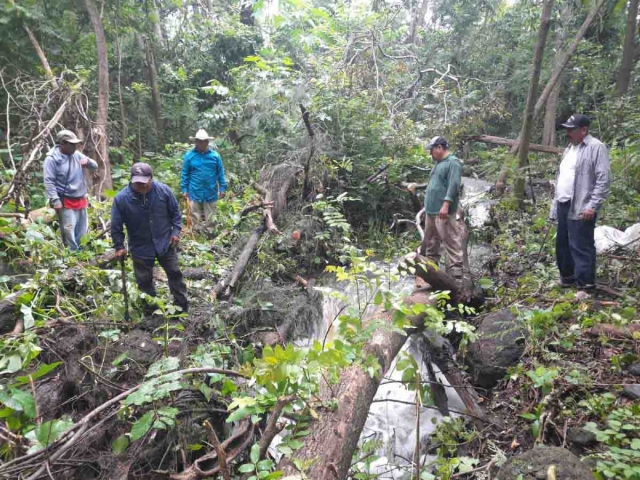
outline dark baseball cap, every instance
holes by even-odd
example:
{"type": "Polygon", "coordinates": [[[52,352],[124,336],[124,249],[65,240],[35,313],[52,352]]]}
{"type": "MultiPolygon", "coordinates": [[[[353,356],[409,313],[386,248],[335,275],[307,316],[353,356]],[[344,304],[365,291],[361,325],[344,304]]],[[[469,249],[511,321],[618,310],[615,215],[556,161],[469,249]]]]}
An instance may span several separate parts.
{"type": "Polygon", "coordinates": [[[432,138],[427,146],[427,149],[430,150],[438,146],[448,147],[448,143],[446,139],[444,137],[440,136],[436,136],[432,138]]]}
{"type": "Polygon", "coordinates": [[[146,163],[140,162],[134,164],[131,168],[131,183],[148,183],[151,179],[153,172],[152,167],[146,163]]]}
{"type": "Polygon", "coordinates": [[[562,127],[570,129],[584,127],[590,127],[590,120],[588,116],[581,114],[574,114],[565,122],[561,124],[562,127]]]}

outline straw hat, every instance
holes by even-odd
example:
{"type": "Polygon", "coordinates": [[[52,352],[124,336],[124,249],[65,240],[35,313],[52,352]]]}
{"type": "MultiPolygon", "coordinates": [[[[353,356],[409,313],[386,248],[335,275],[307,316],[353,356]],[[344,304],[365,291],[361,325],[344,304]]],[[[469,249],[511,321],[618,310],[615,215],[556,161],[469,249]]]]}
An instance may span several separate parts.
{"type": "Polygon", "coordinates": [[[190,140],[213,140],[213,137],[210,137],[207,132],[203,129],[199,129],[196,134],[195,137],[190,137],[190,140]]]}

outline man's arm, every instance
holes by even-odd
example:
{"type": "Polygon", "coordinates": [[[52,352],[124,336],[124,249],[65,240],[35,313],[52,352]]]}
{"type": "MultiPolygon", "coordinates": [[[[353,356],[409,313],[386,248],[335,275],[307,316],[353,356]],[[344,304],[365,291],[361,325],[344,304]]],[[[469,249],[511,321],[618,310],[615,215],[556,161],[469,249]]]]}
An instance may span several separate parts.
{"type": "Polygon", "coordinates": [[[124,220],[119,207],[117,197],[113,202],[111,212],[111,236],[113,241],[114,247],[116,251],[125,250],[124,220]]]}
{"type": "Polygon", "coordinates": [[[62,203],[57,192],[55,181],[56,175],[56,166],[52,157],[47,157],[44,162],[43,169],[43,174],[46,198],[49,199],[50,203],[53,208],[62,208],[62,203]]]}
{"type": "Polygon", "coordinates": [[[180,186],[182,194],[188,194],[188,188],[190,181],[190,158],[188,154],[185,154],[183,158],[183,164],[181,174],[181,182],[180,186]]]}
{"type": "Polygon", "coordinates": [[[171,220],[172,227],[171,236],[174,237],[179,237],[181,232],[182,224],[182,216],[178,202],[175,196],[167,186],[168,204],[168,209],[171,220]]]}
{"type": "Polygon", "coordinates": [[[448,181],[448,187],[444,201],[451,203],[455,202],[459,195],[461,182],[461,166],[459,162],[455,161],[451,161],[449,164],[448,181]]]}
{"type": "Polygon", "coordinates": [[[597,211],[599,210],[605,201],[609,193],[610,177],[610,165],[608,153],[606,146],[604,144],[600,144],[597,149],[594,169],[596,178],[594,187],[589,201],[586,208],[590,210],[597,211]]]}
{"type": "Polygon", "coordinates": [[[218,176],[217,180],[219,187],[219,193],[224,194],[226,191],[228,185],[226,179],[224,166],[221,158],[218,154],[218,162],[219,166],[218,171],[218,176]]]}
{"type": "Polygon", "coordinates": [[[92,171],[97,171],[99,167],[98,168],[98,163],[94,160],[88,157],[81,152],[76,152],[79,154],[80,158],[80,162],[82,166],[87,168],[92,171]]]}

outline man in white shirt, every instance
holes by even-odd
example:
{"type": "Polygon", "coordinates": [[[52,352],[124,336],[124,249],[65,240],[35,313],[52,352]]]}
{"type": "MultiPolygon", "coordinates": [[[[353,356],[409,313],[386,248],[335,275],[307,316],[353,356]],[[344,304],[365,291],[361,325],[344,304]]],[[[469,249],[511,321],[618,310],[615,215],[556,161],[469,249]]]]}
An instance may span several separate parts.
{"type": "Polygon", "coordinates": [[[578,290],[577,297],[589,297],[587,291],[595,288],[596,278],[596,256],[594,233],[597,213],[609,194],[610,172],[608,153],[604,144],[589,134],[590,119],[586,115],[574,114],[562,125],[566,130],[570,146],[565,150],[556,179],[556,191],[550,216],[558,222],[556,242],[556,258],[561,277],[560,282],[561,287],[577,286],[578,290]]]}

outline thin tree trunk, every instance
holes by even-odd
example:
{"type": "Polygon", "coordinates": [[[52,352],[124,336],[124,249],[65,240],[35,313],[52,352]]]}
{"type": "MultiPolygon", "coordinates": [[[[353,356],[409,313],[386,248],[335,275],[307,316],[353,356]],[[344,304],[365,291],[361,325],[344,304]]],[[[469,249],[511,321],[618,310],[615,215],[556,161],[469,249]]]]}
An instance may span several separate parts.
{"type": "MultiPolygon", "coordinates": [[[[538,119],[547,102],[548,98],[570,60],[575,53],[580,42],[595,18],[607,0],[596,0],[598,2],[590,12],[568,48],[559,57],[558,63],[544,89],[535,105],[533,116],[534,121],[538,119]]],[[[518,146],[521,139],[519,138],[510,153],[516,155],[518,150],[518,146]]]]}
{"type": "Polygon", "coordinates": [[[636,46],[637,20],[639,0],[630,0],[628,10],[626,26],[626,32],[623,47],[622,59],[616,82],[616,95],[621,96],[625,94],[629,87],[631,79],[631,73],[633,69],[636,46]]]}
{"type": "Polygon", "coordinates": [[[524,171],[528,166],[529,145],[533,124],[534,104],[538,89],[543,57],[547,39],[550,23],[551,14],[554,4],[554,0],[546,0],[541,17],[541,22],[538,37],[534,51],[534,57],[532,65],[531,77],[520,135],[521,141],[519,152],[519,170],[514,187],[515,198],[524,199],[524,171]]]}
{"type": "Polygon", "coordinates": [[[145,60],[149,84],[151,90],[152,106],[157,137],[159,144],[162,144],[164,135],[164,124],[162,116],[162,103],[159,88],[157,72],[152,42],[147,38],[137,33],[136,37],[140,48],[144,50],[145,54],[145,60]]]}
{"type": "Polygon", "coordinates": [[[23,25],[23,28],[29,37],[32,44],[37,54],[42,66],[46,76],[53,84],[56,89],[58,85],[53,74],[52,70],[45,54],[31,30],[27,25],[23,25]]]}
{"type": "Polygon", "coordinates": [[[156,41],[158,45],[164,45],[164,36],[162,30],[160,18],[160,13],[158,9],[156,0],[151,0],[153,11],[155,16],[153,24],[153,30],[156,41]]]}
{"type": "Polygon", "coordinates": [[[93,135],[95,138],[96,150],[96,155],[99,165],[98,180],[94,186],[94,195],[100,197],[103,190],[112,188],[111,168],[108,155],[108,141],[107,130],[108,114],[109,92],[109,73],[107,44],[101,17],[94,0],[84,0],[85,4],[94,32],[96,39],[96,43],[98,63],[98,97],[96,119],[93,126],[93,135]]]}
{"type": "Polygon", "coordinates": [[[121,132],[121,141],[120,146],[124,145],[128,136],[128,125],[123,99],[122,93],[121,76],[121,67],[122,61],[121,54],[120,41],[120,37],[118,34],[116,37],[116,53],[118,65],[117,83],[118,89],[119,110],[120,114],[121,132]]]}
{"type": "MultiPolygon", "coordinates": [[[[561,88],[561,80],[557,84],[553,89],[546,104],[544,122],[543,128],[542,145],[551,146],[555,146],[556,140],[556,120],[557,104],[559,99],[561,88]]],[[[560,55],[561,47],[565,40],[565,35],[562,30],[559,29],[556,34],[555,45],[555,51],[554,70],[557,67],[560,55]]]]}
{"type": "Polygon", "coordinates": [[[415,43],[415,38],[418,30],[424,23],[424,19],[426,15],[427,11],[429,7],[429,0],[422,0],[421,4],[417,9],[413,19],[412,19],[409,38],[409,43],[415,43]]]}
{"type": "MultiPolygon", "coordinates": [[[[31,29],[25,24],[23,24],[23,28],[27,34],[34,48],[43,68],[46,77],[53,83],[55,88],[59,87],[58,86],[47,58],[44,52],[39,43],[35,37],[31,29]]],[[[14,7],[15,5],[15,0],[8,0],[14,7]]]]}

